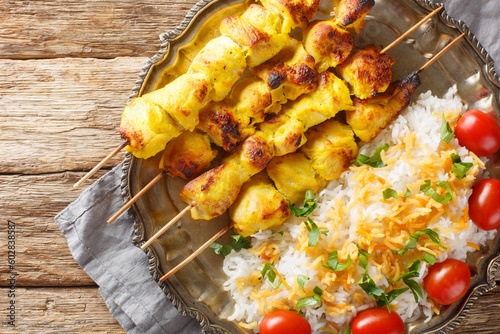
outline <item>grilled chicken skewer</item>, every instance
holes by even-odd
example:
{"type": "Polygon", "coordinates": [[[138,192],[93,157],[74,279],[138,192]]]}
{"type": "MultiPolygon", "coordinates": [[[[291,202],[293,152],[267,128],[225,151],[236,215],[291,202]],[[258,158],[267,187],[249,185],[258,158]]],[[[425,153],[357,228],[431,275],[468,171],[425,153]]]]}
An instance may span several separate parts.
{"type": "MultiPolygon", "coordinates": [[[[257,82],[256,92],[249,89],[252,94],[243,94],[237,90],[235,101],[236,105],[231,107],[232,101],[212,102],[207,105],[209,113],[208,120],[201,116],[202,122],[199,129],[207,131],[215,142],[219,141],[226,150],[232,149],[231,145],[241,140],[240,132],[247,131],[247,135],[256,131],[251,125],[254,120],[250,121],[236,122],[233,118],[256,119],[263,118],[261,114],[266,113],[267,107],[286,102],[289,99],[295,99],[302,94],[314,91],[317,85],[317,73],[313,66],[315,61],[307,54],[301,44],[289,36],[289,45],[285,46],[277,55],[267,62],[260,66],[252,69],[261,76],[265,84],[264,88],[257,82]],[[223,129],[228,127],[227,117],[232,118],[229,123],[237,125],[236,129],[231,126],[229,132],[223,129]],[[254,107],[263,101],[265,106],[261,111],[257,111],[254,107]],[[264,96],[260,96],[262,88],[269,89],[264,96]],[[229,111],[234,109],[236,113],[234,118],[229,111]],[[277,84],[274,80],[275,76],[281,78],[277,84]],[[250,111],[248,115],[244,113],[250,111]],[[218,118],[222,118],[222,122],[218,118]]],[[[131,206],[141,196],[145,193],[144,188],[131,199],[116,213],[106,222],[111,223],[131,206]]],[[[157,175],[145,188],[149,189],[162,178],[157,175]]],[[[167,174],[160,164],[161,175],[167,174]]],[[[236,170],[234,165],[229,165],[232,170],[236,170]]],[[[259,138],[256,142],[263,142],[259,138]]],[[[255,141],[249,140],[249,144],[255,141]]],[[[252,175],[258,172],[252,171],[252,175]]]]}
{"type": "MultiPolygon", "coordinates": [[[[251,66],[255,66],[271,58],[278,53],[288,40],[288,34],[294,27],[304,27],[315,14],[319,6],[319,0],[304,0],[292,2],[288,0],[267,0],[262,2],[265,7],[253,5],[240,17],[227,18],[221,26],[222,35],[209,42],[194,59],[187,73],[181,76],[163,88],[132,100],[127,106],[122,116],[120,132],[126,143],[126,150],[141,158],[147,158],[161,151],[169,141],[185,130],[191,131],[197,125],[199,109],[209,100],[218,101],[222,100],[242,73],[247,63],[251,66]]],[[[95,168],[83,178],[87,179],[100,168],[95,168]]],[[[108,157],[98,165],[102,165],[110,158],[108,157]]],[[[115,155],[119,149],[109,155],[115,155]]]]}
{"type": "MultiPolygon", "coordinates": [[[[294,108],[286,114],[282,114],[261,125],[261,128],[267,129],[267,135],[273,134],[275,147],[275,155],[279,156],[294,151],[305,142],[303,139],[303,133],[310,127],[334,116],[337,111],[342,109],[346,110],[350,109],[350,101],[342,86],[342,82],[333,80],[334,84],[329,86],[330,90],[326,89],[322,91],[321,86],[326,87],[327,78],[336,77],[331,74],[322,74],[320,81],[320,89],[308,96],[302,98],[297,101],[294,108]],[[344,104],[341,103],[342,99],[337,99],[337,107],[332,107],[329,103],[323,104],[325,96],[333,91],[343,91],[344,99],[344,104]]],[[[324,49],[325,44],[320,41],[310,40],[308,46],[310,50],[324,49]]],[[[256,72],[262,74],[270,83],[269,77],[264,76],[271,71],[264,71],[260,69],[256,72]]],[[[340,48],[345,49],[345,44],[340,43],[340,48]]],[[[422,20],[418,25],[423,24],[422,20]]],[[[331,42],[337,43],[335,40],[331,42]]]]}
{"type": "MultiPolygon", "coordinates": [[[[410,85],[406,89],[414,91],[413,85],[417,84],[418,81],[414,79],[418,74],[429,66],[439,58],[443,54],[448,50],[462,38],[464,34],[462,34],[453,41],[446,47],[425,64],[424,64],[420,70],[409,75],[407,79],[400,80],[402,82],[406,82],[410,85]]],[[[405,105],[406,105],[405,99],[409,100],[411,98],[411,94],[404,94],[400,95],[396,94],[394,96],[398,95],[399,98],[401,98],[400,102],[405,105]]],[[[394,113],[394,103],[398,99],[394,98],[389,100],[389,104],[391,112],[394,113]]],[[[209,246],[206,244],[195,252],[198,254],[209,246]]],[[[395,91],[401,90],[405,90],[404,85],[399,84],[397,89],[395,91]]],[[[168,278],[173,273],[169,273],[163,277],[164,279],[168,278]]],[[[181,263],[184,265],[190,261],[186,260],[181,263]]],[[[181,265],[175,267],[176,271],[180,269],[181,265]]],[[[223,232],[227,231],[227,226],[223,232]]],[[[397,115],[400,111],[396,111],[397,115]]],[[[190,259],[195,257],[193,255],[190,259]]]]}
{"type": "MultiPolygon", "coordinates": [[[[197,219],[210,219],[221,215],[234,201],[242,184],[250,178],[250,174],[254,171],[260,172],[263,168],[248,168],[248,162],[242,165],[241,161],[251,159],[251,153],[257,153],[261,158],[265,155],[266,159],[260,159],[261,164],[274,153],[269,147],[273,138],[267,138],[264,132],[260,131],[253,136],[259,136],[259,140],[255,141],[258,145],[237,151],[225,161],[225,164],[209,171],[188,183],[181,192],[180,197],[187,203],[195,202],[198,204],[191,210],[192,218],[197,219]],[[232,185],[229,192],[224,192],[228,185],[232,185]],[[232,165],[231,172],[228,172],[228,165],[232,165]],[[222,183],[219,187],[218,183],[219,179],[222,183]]],[[[387,93],[392,95],[384,101],[386,105],[381,105],[377,97],[371,98],[377,102],[377,109],[380,114],[385,112],[382,123],[383,127],[377,124],[376,128],[370,130],[378,135],[382,128],[388,125],[392,119],[402,111],[408,104],[412,94],[420,83],[418,76],[421,70],[410,74],[407,78],[396,83],[397,89],[387,93]]],[[[363,108],[358,109],[360,121],[350,122],[355,132],[358,124],[364,125],[364,120],[369,120],[372,110],[368,108],[363,115],[363,108]]],[[[428,62],[434,62],[437,56],[444,54],[441,52],[428,62]]],[[[462,36],[460,36],[451,43],[455,44],[462,36]]],[[[363,101],[366,104],[370,99],[363,101]]],[[[424,64],[423,68],[429,66],[424,64]]]]}
{"type": "Polygon", "coordinates": [[[278,226],[284,222],[290,215],[288,203],[295,203],[303,199],[303,195],[307,190],[311,190],[315,193],[319,192],[329,181],[338,178],[350,165],[357,155],[358,149],[352,129],[347,125],[334,120],[329,120],[308,130],[306,134],[308,141],[297,153],[291,153],[284,156],[274,158],[266,168],[268,177],[262,172],[253,177],[248,183],[244,184],[235,202],[229,209],[229,217],[234,224],[236,232],[246,237],[260,230],[278,226]]]}

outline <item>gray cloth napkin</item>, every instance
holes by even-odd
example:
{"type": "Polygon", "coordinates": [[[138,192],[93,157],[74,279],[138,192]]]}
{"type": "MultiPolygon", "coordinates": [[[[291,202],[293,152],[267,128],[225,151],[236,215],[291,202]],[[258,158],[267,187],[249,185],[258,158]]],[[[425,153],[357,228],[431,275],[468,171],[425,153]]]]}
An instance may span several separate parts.
{"type": "MultiPolygon", "coordinates": [[[[99,291],[111,312],[128,333],[145,333],[149,334],[164,333],[200,333],[201,329],[197,321],[180,315],[167,299],[149,273],[147,266],[147,257],[143,251],[132,245],[132,223],[127,214],[123,215],[110,225],[106,224],[105,220],[118,210],[123,204],[120,192],[121,172],[121,164],[82,193],[78,199],[56,217],[56,222],[67,239],[71,252],[78,263],[100,287],[99,291]]],[[[464,21],[495,60],[497,70],[500,63],[500,45],[497,34],[500,18],[500,1],[496,0],[469,1],[463,0],[442,0],[448,13],[454,18],[464,21]]]]}
{"type": "Polygon", "coordinates": [[[83,192],[80,197],[59,214],[55,219],[59,227],[67,239],[70,250],[78,263],[100,287],[99,291],[111,312],[127,333],[140,334],[180,333],[184,334],[201,333],[200,325],[196,320],[181,315],[172,305],[149,273],[147,255],[139,248],[132,245],[133,230],[132,223],[128,215],[124,214],[112,224],[107,224],[106,219],[115,213],[123,204],[120,189],[122,163],[83,192]]]}

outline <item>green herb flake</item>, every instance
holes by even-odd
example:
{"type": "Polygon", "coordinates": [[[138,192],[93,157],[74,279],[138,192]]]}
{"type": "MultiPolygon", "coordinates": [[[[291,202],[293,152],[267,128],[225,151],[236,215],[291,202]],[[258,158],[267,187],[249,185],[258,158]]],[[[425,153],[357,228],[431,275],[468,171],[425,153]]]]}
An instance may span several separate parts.
{"type": "Polygon", "coordinates": [[[297,283],[301,289],[301,290],[305,292],[304,286],[307,280],[308,281],[310,279],[309,277],[301,274],[299,274],[296,279],[297,279],[297,283]]]}
{"type": "Polygon", "coordinates": [[[280,242],[278,243],[282,243],[282,242],[284,238],[284,231],[276,231],[272,232],[272,235],[276,234],[280,234],[281,236],[280,242]]]}
{"type": "Polygon", "coordinates": [[[314,192],[310,190],[308,190],[305,194],[305,199],[303,203],[303,207],[302,208],[298,208],[293,205],[294,204],[289,204],[289,207],[293,215],[297,217],[305,217],[309,214],[314,211],[314,209],[318,206],[317,201],[314,197],[314,192]]]}
{"type": "Polygon", "coordinates": [[[411,195],[411,191],[407,188],[405,193],[403,197],[406,198],[410,198],[412,194],[411,195]]]}
{"type": "Polygon", "coordinates": [[[434,265],[437,261],[437,259],[434,255],[427,253],[423,256],[422,260],[426,262],[431,265],[434,265]]]}
{"type": "Polygon", "coordinates": [[[347,262],[343,263],[339,263],[338,260],[338,251],[333,251],[328,254],[328,260],[323,265],[323,267],[327,268],[333,271],[342,271],[346,269],[351,263],[351,259],[350,255],[348,255],[347,262]]]}
{"type": "Polygon", "coordinates": [[[462,162],[460,156],[454,153],[451,154],[451,159],[453,163],[452,170],[451,168],[451,173],[453,173],[460,179],[464,178],[469,169],[473,167],[473,163],[470,163],[462,162]]]}
{"type": "Polygon", "coordinates": [[[420,190],[423,191],[426,196],[430,196],[432,198],[436,201],[442,204],[446,204],[453,198],[452,191],[449,185],[446,181],[440,181],[436,182],[436,186],[440,187],[446,190],[445,195],[445,196],[440,195],[431,185],[431,181],[429,180],[425,180],[423,184],[420,186],[420,190]]]}
{"type": "Polygon", "coordinates": [[[400,295],[410,288],[393,289],[387,293],[382,289],[378,287],[373,280],[369,275],[367,269],[362,277],[358,283],[358,284],[365,292],[370,297],[375,299],[377,307],[387,306],[390,312],[390,303],[400,295]]]}
{"type": "Polygon", "coordinates": [[[309,247],[313,247],[318,243],[319,239],[319,229],[317,225],[309,218],[307,218],[307,219],[304,223],[309,233],[308,240],[308,245],[309,247]]]}
{"type": "Polygon", "coordinates": [[[440,131],[440,135],[441,139],[442,140],[447,143],[449,143],[455,136],[450,126],[449,122],[447,122],[445,117],[443,113],[442,115],[442,123],[440,131]]]}
{"type": "Polygon", "coordinates": [[[343,333],[344,334],[352,334],[351,325],[350,323],[349,325],[343,333]]]}
{"type": "Polygon", "coordinates": [[[441,244],[439,234],[433,230],[428,228],[425,229],[420,231],[417,231],[409,237],[409,239],[403,249],[399,251],[394,251],[394,253],[398,254],[402,257],[408,250],[416,248],[416,246],[418,242],[420,236],[424,235],[428,236],[431,241],[437,244],[442,248],[446,250],[447,248],[443,245],[441,244]]]}
{"type": "Polygon", "coordinates": [[[231,238],[233,239],[230,245],[223,245],[215,242],[210,245],[209,247],[213,249],[215,253],[216,254],[226,256],[230,254],[233,249],[237,252],[242,251],[240,250],[244,248],[247,249],[251,247],[251,244],[249,240],[240,235],[232,235],[231,238]]]}
{"type": "Polygon", "coordinates": [[[313,306],[319,304],[319,306],[314,309],[319,309],[323,304],[321,297],[323,293],[322,289],[317,286],[313,289],[313,295],[308,297],[300,298],[295,306],[295,308],[300,308],[309,306],[313,306]]]}
{"type": "Polygon", "coordinates": [[[398,194],[396,190],[389,188],[387,188],[387,189],[383,191],[383,197],[384,201],[392,197],[393,198],[398,199],[398,194]]]}
{"type": "Polygon", "coordinates": [[[281,284],[281,280],[277,277],[276,273],[277,271],[275,267],[269,263],[266,263],[263,268],[261,272],[261,278],[259,279],[266,278],[267,275],[267,280],[268,282],[274,290],[277,290],[281,284]]]}
{"type": "Polygon", "coordinates": [[[387,166],[383,162],[381,158],[381,154],[382,150],[387,151],[390,145],[386,143],[376,149],[372,156],[368,156],[361,154],[360,153],[354,162],[355,166],[360,166],[363,164],[365,164],[375,168],[379,168],[387,166]]]}
{"type": "Polygon", "coordinates": [[[356,244],[356,245],[358,249],[358,256],[359,260],[358,265],[362,268],[366,270],[369,262],[368,260],[368,256],[369,256],[367,251],[363,249],[362,250],[358,244],[356,244]]]}

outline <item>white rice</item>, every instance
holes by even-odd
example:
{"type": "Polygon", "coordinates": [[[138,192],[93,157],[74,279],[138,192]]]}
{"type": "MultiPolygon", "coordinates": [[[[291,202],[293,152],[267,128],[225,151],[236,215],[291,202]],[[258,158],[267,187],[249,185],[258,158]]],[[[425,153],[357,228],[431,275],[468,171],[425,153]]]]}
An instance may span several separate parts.
{"type": "MultiPolygon", "coordinates": [[[[429,92],[422,95],[372,142],[360,146],[360,154],[372,155],[376,148],[386,143],[391,146],[400,144],[399,136],[404,138],[407,131],[416,131],[416,142],[427,146],[436,152],[441,142],[440,135],[441,120],[432,113],[440,114],[448,110],[456,110],[465,111],[465,107],[456,95],[456,88],[452,88],[443,98],[437,98],[429,92]]],[[[256,249],[265,242],[278,244],[279,250],[279,258],[275,266],[277,270],[290,285],[294,285],[297,275],[301,274],[312,278],[304,284],[306,291],[311,291],[316,286],[327,289],[316,276],[316,270],[309,265],[316,259],[297,250],[297,239],[301,232],[302,219],[294,218],[274,230],[284,231],[284,238],[270,230],[260,231],[251,237],[252,248],[256,249]]],[[[248,279],[252,273],[261,271],[266,261],[244,249],[238,253],[233,252],[224,259],[224,270],[228,277],[223,287],[232,295],[236,303],[234,310],[229,319],[253,325],[253,329],[258,332],[257,323],[264,317],[259,312],[258,302],[251,298],[252,284],[240,285],[241,295],[238,288],[237,279],[248,279]]],[[[332,317],[325,313],[326,304],[315,311],[315,306],[302,309],[311,326],[314,333],[324,333],[329,321],[334,322],[343,331],[358,312],[375,306],[374,300],[367,296],[355,282],[350,287],[350,291],[345,291],[342,285],[332,293],[336,303],[345,303],[352,306],[345,313],[332,317]],[[353,296],[354,292],[365,294],[363,303],[357,303],[353,296]]],[[[466,244],[470,242],[481,246],[494,237],[495,231],[481,231],[469,220],[467,228],[458,232],[442,233],[437,224],[445,231],[454,225],[448,215],[443,215],[430,227],[439,232],[441,239],[450,249],[437,257],[439,262],[449,257],[465,261],[467,253],[476,250],[466,244]]],[[[341,200],[348,208],[351,203],[356,183],[350,179],[355,171],[350,170],[342,174],[339,180],[332,181],[317,197],[320,204],[310,216],[320,228],[328,228],[329,212],[336,198],[341,200]]],[[[358,204],[347,212],[337,231],[330,230],[327,236],[322,235],[320,243],[328,243],[338,232],[338,238],[334,244],[337,249],[341,249],[346,240],[356,242],[359,236],[355,228],[360,214],[376,219],[376,214],[385,215],[387,205],[381,201],[374,201],[362,207],[358,204]]],[[[422,288],[423,296],[416,304],[412,292],[408,290],[391,303],[405,322],[410,322],[418,318],[429,320],[434,314],[428,301],[426,292],[422,288]]],[[[376,171],[377,175],[387,180],[391,187],[400,193],[404,193],[408,185],[420,179],[414,165],[402,159],[397,161],[390,170],[376,171]]],[[[460,216],[467,205],[471,189],[466,189],[453,205],[448,205],[452,213],[460,216]]],[[[450,143],[462,158],[463,162],[473,162],[467,150],[459,145],[457,139],[452,139],[450,143]]],[[[414,146],[412,153],[416,160],[424,159],[429,155],[426,150],[414,146]]],[[[389,289],[389,282],[383,277],[376,281],[376,285],[384,289],[389,289]]],[[[420,277],[414,280],[421,282],[427,271],[427,264],[423,263],[420,270],[420,277]]],[[[272,297],[278,300],[286,297],[288,291],[284,287],[282,291],[272,297]]],[[[370,277],[375,277],[382,273],[373,266],[369,266],[370,277]]],[[[449,176],[446,171],[440,171],[436,177],[445,181],[449,176]]],[[[260,289],[273,290],[266,281],[260,284],[260,289]]],[[[484,178],[483,172],[479,172],[477,178],[484,178]]],[[[354,278],[356,282],[361,278],[360,274],[354,278]]],[[[363,273],[362,269],[358,267],[358,272],[363,273]]],[[[291,309],[295,305],[288,305],[291,309]]]]}

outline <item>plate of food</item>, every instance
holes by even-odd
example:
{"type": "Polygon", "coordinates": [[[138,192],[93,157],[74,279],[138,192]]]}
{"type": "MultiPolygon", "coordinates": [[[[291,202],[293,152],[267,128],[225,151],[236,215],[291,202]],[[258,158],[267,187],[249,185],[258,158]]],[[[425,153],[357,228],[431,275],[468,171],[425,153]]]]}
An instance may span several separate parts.
{"type": "Polygon", "coordinates": [[[495,287],[494,273],[500,256],[500,244],[495,218],[499,188],[499,82],[491,58],[464,24],[452,18],[438,4],[425,0],[331,1],[216,1],[199,2],[177,29],[162,36],[161,50],[144,66],[122,119],[120,131],[128,144],[122,186],[124,201],[141,194],[133,203],[134,243],[144,248],[150,258],[150,271],[174,306],[183,314],[196,318],[206,333],[288,333],[287,325],[308,327],[313,333],[375,332],[378,311],[397,332],[418,333],[446,332],[456,327],[479,295],[495,287]],[[211,246],[171,275],[171,270],[205,246],[211,246]],[[417,27],[389,50],[383,49],[413,27],[417,27]],[[448,271],[452,284],[439,279],[448,271]],[[206,242],[228,230],[216,243],[206,242]],[[173,222],[180,212],[190,212],[173,222]]]}

